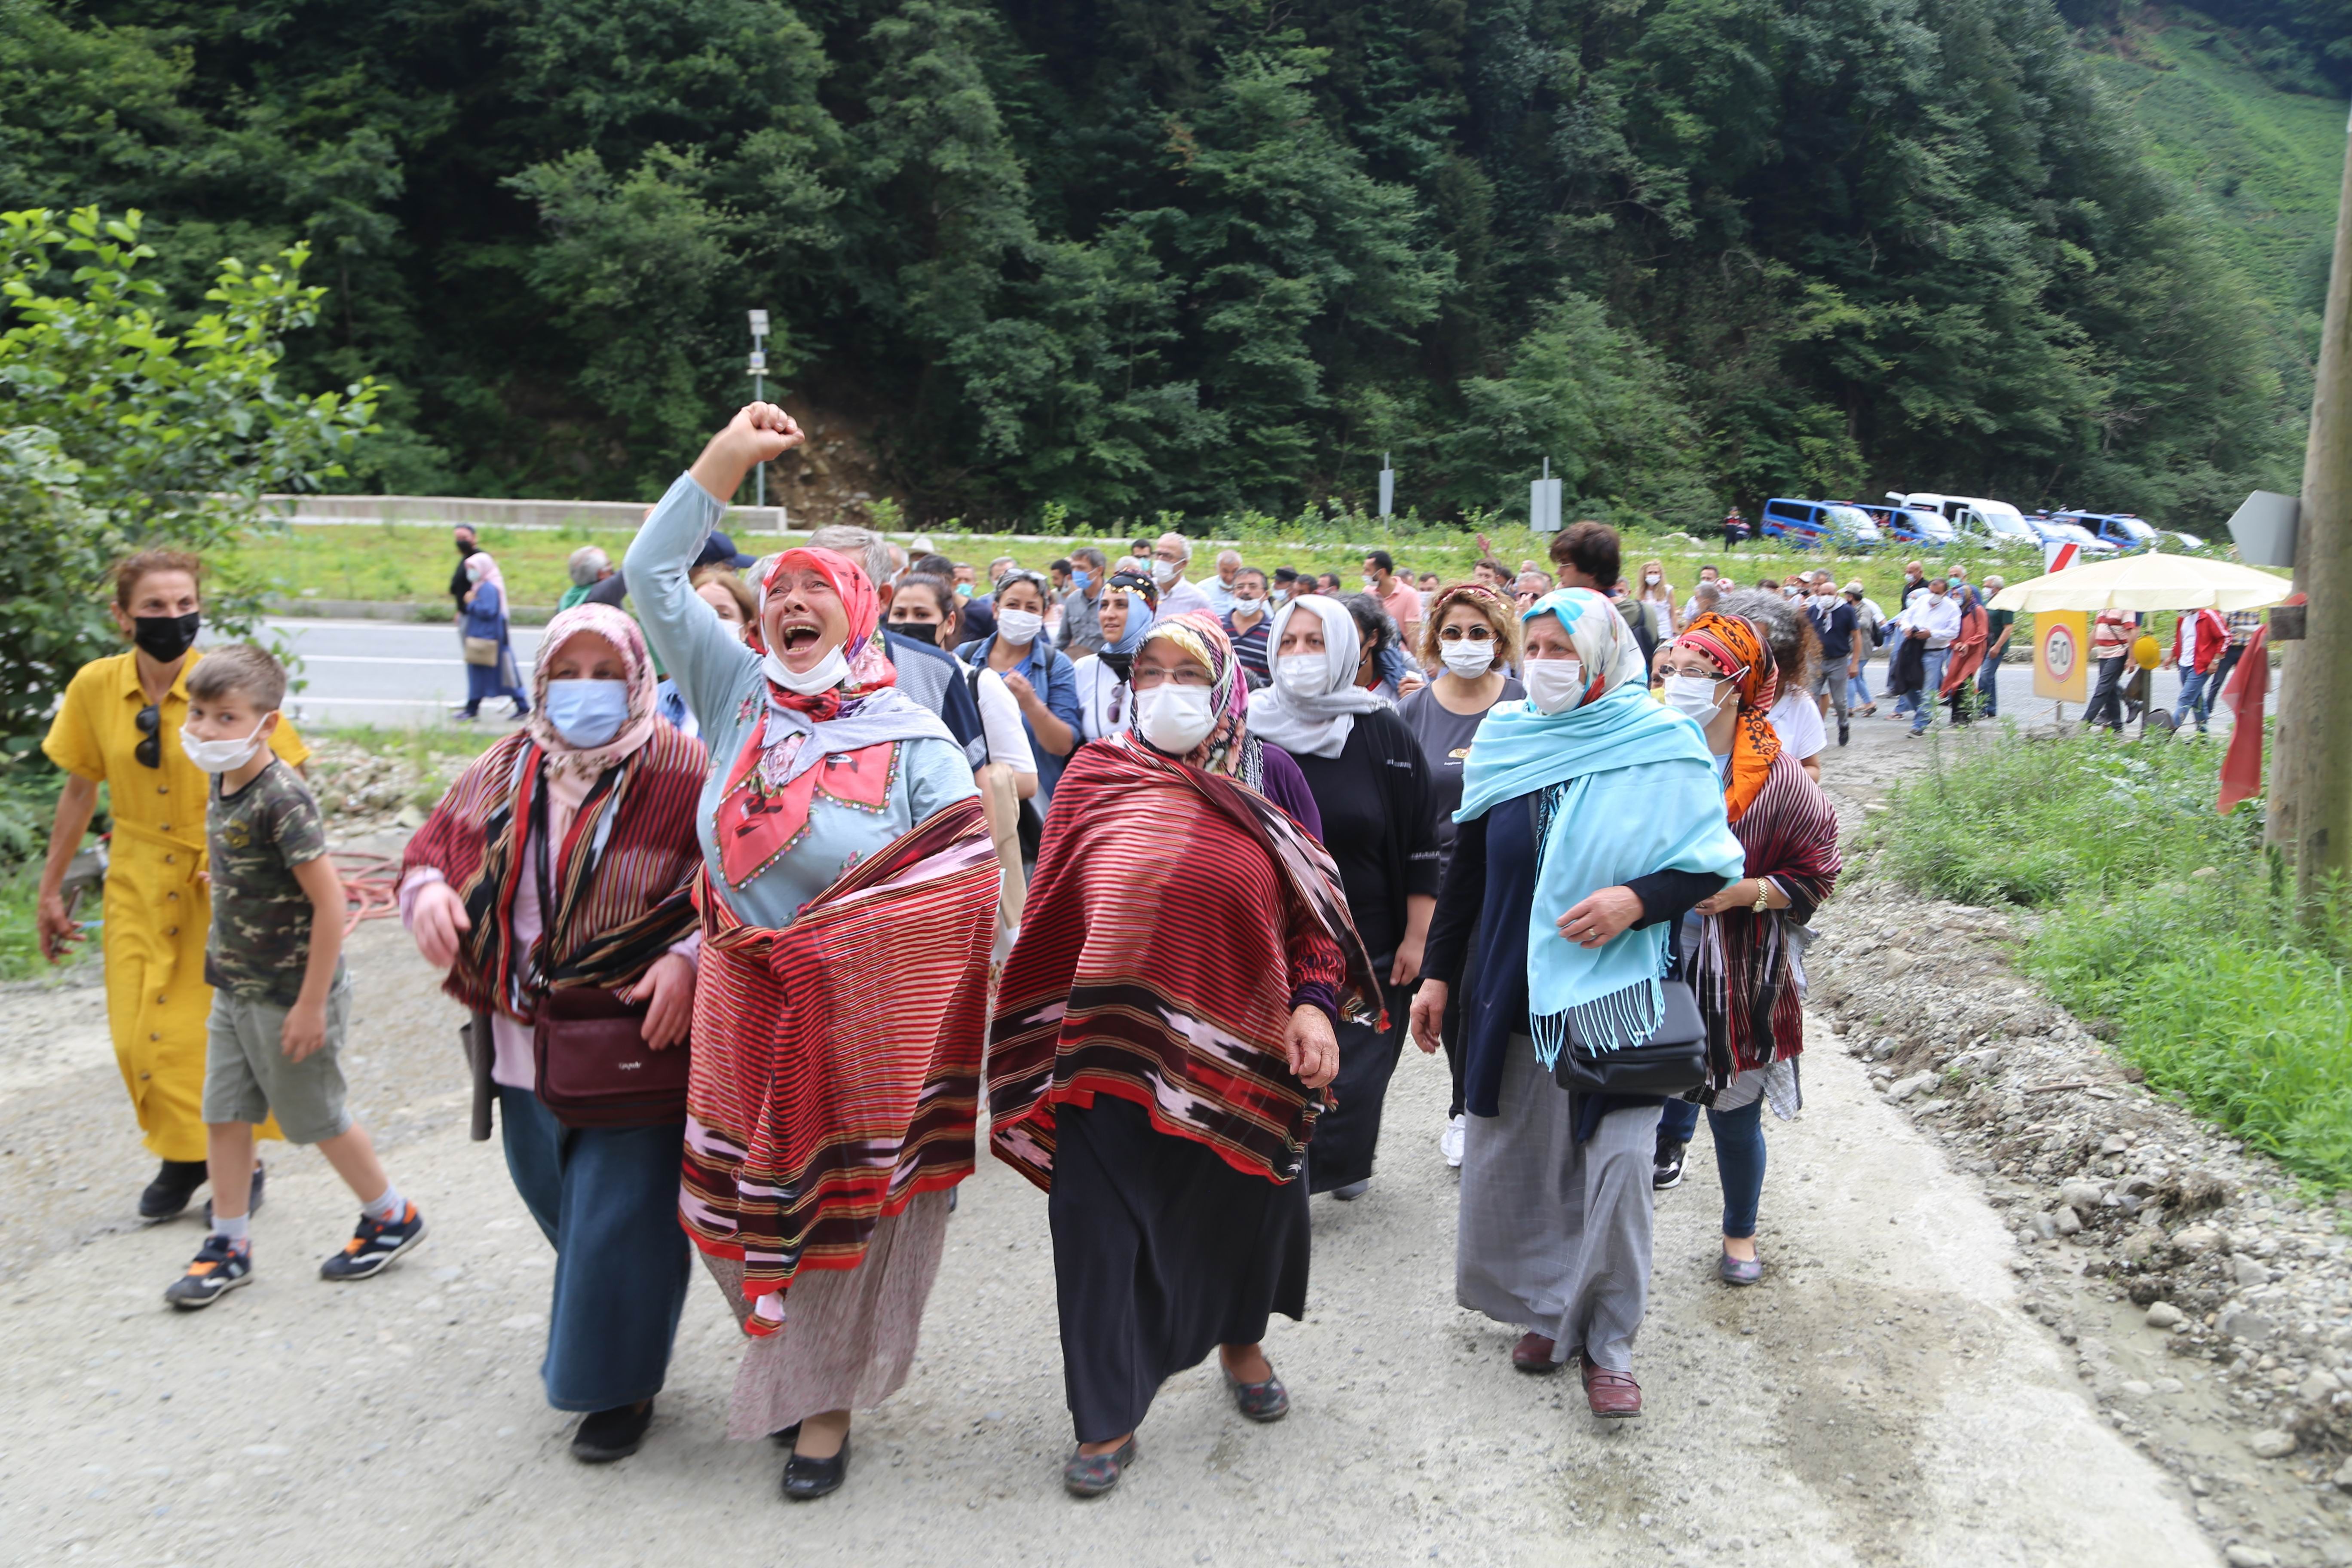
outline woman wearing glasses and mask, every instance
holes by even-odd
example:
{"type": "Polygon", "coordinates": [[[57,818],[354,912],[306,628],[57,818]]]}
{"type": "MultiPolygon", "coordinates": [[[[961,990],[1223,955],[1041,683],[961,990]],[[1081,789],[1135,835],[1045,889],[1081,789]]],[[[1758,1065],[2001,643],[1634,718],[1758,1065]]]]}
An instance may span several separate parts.
{"type": "MultiPolygon", "coordinates": [[[[188,671],[202,655],[193,647],[201,622],[200,561],[178,551],[151,550],[130,556],[114,568],[111,615],[131,649],[87,664],[72,678],[43,745],[46,754],[66,773],[38,895],[37,926],[42,952],[55,963],[82,934],[62,895],[64,878],[92,817],[100,784],[109,785],[112,836],[102,907],[107,1011],[118,1061],[148,1147],[163,1165],[138,1202],[142,1218],[159,1221],[182,1212],[206,1177],[207,1138],[201,1105],[212,991],[204,973],[210,910],[205,838],[206,777],[181,750],[188,671]]],[[[276,755],[299,767],[310,754],[290,723],[282,719],[268,740],[276,755]]],[[[257,1165],[250,1204],[262,1202],[261,1174],[257,1165]]],[[[274,1120],[260,1133],[278,1137],[274,1120]]]]}
{"type": "MultiPolygon", "coordinates": [[[[1422,748],[1436,804],[1441,876],[1450,860],[1456,830],[1453,816],[1461,804],[1465,765],[1480,723],[1496,705],[1525,697],[1524,686],[1507,672],[1519,662],[1519,622],[1515,607],[1502,592],[1473,582],[1448,586],[1436,595],[1422,626],[1420,655],[1423,666],[1437,672],[1432,683],[1399,703],[1397,711],[1422,748]]],[[[1461,999],[1467,988],[1456,986],[1444,1018],[1444,1039],[1452,1084],[1448,1125],[1440,1141],[1447,1165],[1460,1167],[1466,1127],[1463,1091],[1461,999]]]]}

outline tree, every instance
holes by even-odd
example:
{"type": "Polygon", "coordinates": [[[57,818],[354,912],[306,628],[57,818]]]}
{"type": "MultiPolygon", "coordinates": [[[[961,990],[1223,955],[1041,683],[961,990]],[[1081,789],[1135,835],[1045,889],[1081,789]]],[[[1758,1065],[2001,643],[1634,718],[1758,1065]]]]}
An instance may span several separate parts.
{"type": "MultiPolygon", "coordinates": [[[[155,305],[162,289],[136,270],[157,253],[140,240],[142,216],[136,209],[112,220],[86,206],[57,225],[49,209],[0,213],[0,511],[12,524],[0,537],[0,742],[15,753],[29,750],[75,669],[119,643],[100,606],[103,577],[114,561],[134,549],[164,543],[200,552],[228,544],[259,523],[262,492],[314,489],[336,476],[373,418],[373,384],[304,396],[288,389],[278,375],[284,333],[310,324],[324,290],[298,281],[308,250],[298,245],[257,269],[223,258],[205,299],[215,307],[174,331],[155,305]]],[[[235,586],[207,602],[208,618],[236,626],[254,599],[235,586]]]]}

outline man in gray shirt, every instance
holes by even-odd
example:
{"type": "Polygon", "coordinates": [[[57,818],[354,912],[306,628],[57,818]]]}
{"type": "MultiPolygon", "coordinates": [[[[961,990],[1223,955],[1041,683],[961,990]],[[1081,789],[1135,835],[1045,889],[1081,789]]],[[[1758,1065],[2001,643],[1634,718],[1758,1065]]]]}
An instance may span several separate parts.
{"type": "Polygon", "coordinates": [[[1089,546],[1073,552],[1070,558],[1076,584],[1063,598],[1064,616],[1056,646],[1073,658],[1097,653],[1104,644],[1097,606],[1108,575],[1107,558],[1101,550],[1089,546]]]}

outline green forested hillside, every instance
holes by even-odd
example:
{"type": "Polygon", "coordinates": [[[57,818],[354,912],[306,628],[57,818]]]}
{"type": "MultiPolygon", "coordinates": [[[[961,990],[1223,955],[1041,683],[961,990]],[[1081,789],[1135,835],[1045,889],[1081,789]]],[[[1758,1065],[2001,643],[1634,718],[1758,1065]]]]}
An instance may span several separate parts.
{"type": "Polygon", "coordinates": [[[2252,483],[2292,483],[2307,395],[2298,270],[2334,197],[2321,117],[2341,123],[2338,0],[2248,0],[2223,58],[2141,16],[2063,14],[2046,0],[252,0],[236,8],[188,0],[0,0],[0,205],[140,206],[184,302],[223,252],[253,257],[308,238],[329,300],[294,363],[316,385],[378,374],[387,428],[351,482],[362,488],[628,496],[656,489],[741,391],[742,308],[773,311],[783,385],[867,428],[884,476],[920,518],[1193,516],[1365,494],[1386,449],[1426,516],[1524,502],[1524,479],[1548,456],[1583,510],[1689,524],[1772,493],[1863,493],[1895,485],[2135,509],[2205,530],[2252,483]]]}

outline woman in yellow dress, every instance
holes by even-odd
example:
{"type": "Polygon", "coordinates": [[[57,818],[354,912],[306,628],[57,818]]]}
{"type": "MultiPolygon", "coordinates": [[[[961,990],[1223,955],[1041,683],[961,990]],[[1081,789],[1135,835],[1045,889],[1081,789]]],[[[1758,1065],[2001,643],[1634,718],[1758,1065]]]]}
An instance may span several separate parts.
{"type": "MultiPolygon", "coordinates": [[[[204,974],[210,906],[205,858],[205,814],[210,781],[182,753],[180,733],[187,708],[185,674],[202,655],[193,647],[201,618],[199,559],[184,552],[154,549],[131,555],[115,567],[112,616],[131,650],[93,660],[73,676],[44,743],[44,752],[66,774],[38,896],[37,928],[44,956],[56,963],[82,933],[61,897],[64,877],[94,813],[100,784],[108,784],[113,831],[101,910],[108,1013],[117,1059],[148,1147],[163,1163],[139,1200],[142,1218],[159,1221],[182,1212],[205,1178],[206,1134],[201,1107],[212,990],[204,974]]],[[[268,742],[278,756],[299,767],[310,751],[282,719],[268,742]]],[[[264,1137],[278,1136],[274,1121],[259,1130],[264,1137]]]]}

